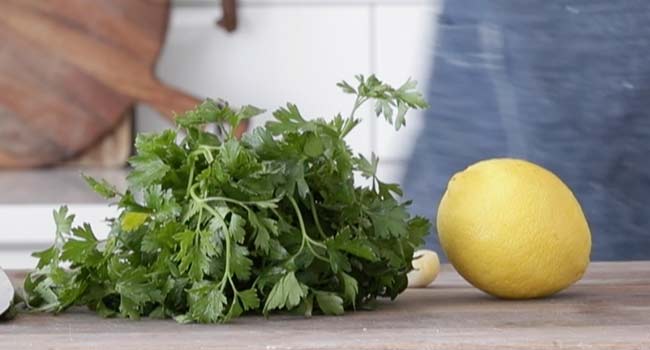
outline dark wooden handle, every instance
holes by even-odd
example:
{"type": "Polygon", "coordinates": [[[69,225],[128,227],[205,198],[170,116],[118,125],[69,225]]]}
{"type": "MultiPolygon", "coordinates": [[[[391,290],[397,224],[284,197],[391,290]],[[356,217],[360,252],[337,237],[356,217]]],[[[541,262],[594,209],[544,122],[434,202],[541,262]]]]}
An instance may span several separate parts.
{"type": "Polygon", "coordinates": [[[237,27],[237,7],[236,0],[222,0],[222,18],[217,21],[217,24],[224,29],[229,32],[233,32],[237,27]]]}

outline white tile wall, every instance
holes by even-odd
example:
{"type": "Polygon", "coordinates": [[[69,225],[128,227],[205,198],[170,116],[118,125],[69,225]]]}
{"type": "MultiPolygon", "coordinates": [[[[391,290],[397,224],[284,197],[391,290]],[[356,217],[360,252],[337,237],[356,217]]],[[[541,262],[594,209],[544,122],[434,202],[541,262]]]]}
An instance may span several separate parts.
{"type": "MultiPolygon", "coordinates": [[[[356,73],[369,71],[369,8],[364,6],[252,6],[240,9],[240,25],[235,33],[229,34],[215,27],[216,14],[201,8],[176,8],[172,14],[170,32],[158,68],[158,75],[162,80],[200,96],[221,97],[235,105],[252,104],[269,110],[273,110],[289,101],[297,104],[307,117],[330,117],[339,112],[348,112],[352,102],[350,97],[341,94],[335,85],[339,80],[352,77],[356,73]]],[[[354,149],[367,154],[370,150],[369,127],[366,123],[350,136],[354,149]]],[[[148,111],[139,115],[139,119],[154,117],[148,111]]],[[[266,118],[255,120],[255,125],[261,124],[266,118]]]]}
{"type": "MultiPolygon", "coordinates": [[[[60,206],[60,203],[43,204],[0,204],[0,220],[3,224],[4,233],[0,234],[0,267],[11,269],[31,268],[35,266],[36,260],[30,256],[32,252],[44,249],[52,244],[55,234],[55,227],[51,212],[60,206]],[[11,230],[10,234],[6,232],[11,230]]],[[[106,238],[109,228],[104,218],[117,216],[117,208],[106,203],[91,204],[85,203],[83,204],[71,204],[68,211],[75,214],[76,218],[74,224],[79,225],[85,222],[90,223],[95,234],[100,238],[106,238]]]]}
{"type": "MultiPolygon", "coordinates": [[[[436,12],[438,0],[242,0],[239,15],[240,25],[236,32],[228,34],[214,26],[219,11],[214,1],[177,0],[172,14],[167,41],[157,69],[158,76],[164,81],[202,97],[222,97],[234,104],[254,104],[264,108],[273,109],[289,100],[299,105],[306,116],[330,117],[337,112],[349,113],[352,101],[351,97],[341,94],[334,84],[342,79],[352,80],[356,73],[373,73],[393,84],[399,84],[409,76],[426,83],[435,33],[432,33],[433,16],[436,12]]],[[[51,211],[60,205],[44,198],[37,203],[18,201],[0,201],[0,219],[6,233],[0,233],[0,266],[8,268],[30,268],[35,263],[28,253],[47,246],[53,238],[51,211]]],[[[367,120],[348,138],[355,151],[367,154],[373,151],[380,156],[379,174],[382,181],[401,182],[405,162],[412,148],[422,115],[407,116],[407,127],[398,133],[378,120],[367,109],[359,112],[367,120]]],[[[71,211],[76,213],[79,222],[91,222],[100,237],[108,231],[102,219],[113,215],[115,208],[102,203],[85,200],[82,194],[71,193],[68,197],[71,211]]],[[[138,106],[137,131],[157,131],[171,125],[147,107],[138,106]]],[[[57,182],[66,192],[65,185],[76,186],[64,178],[57,182]]],[[[265,119],[258,119],[255,124],[260,125],[265,119]]]]}
{"type": "MultiPolygon", "coordinates": [[[[186,1],[199,6],[177,6],[172,13],[168,38],[157,69],[158,76],[164,81],[202,97],[222,97],[236,105],[248,103],[271,109],[283,104],[288,100],[297,104],[305,115],[329,117],[338,112],[348,113],[352,101],[334,86],[341,79],[352,80],[356,73],[377,73],[379,77],[395,85],[411,77],[419,81],[421,89],[425,89],[435,36],[433,24],[439,1],[435,0],[399,1],[332,1],[243,1],[239,13],[240,26],[234,33],[229,34],[215,27],[214,22],[218,15],[216,6],[200,6],[202,2],[186,1]]],[[[399,181],[403,174],[404,162],[410,155],[422,118],[421,113],[411,113],[407,118],[407,127],[398,132],[381,120],[375,119],[369,108],[359,112],[367,118],[348,139],[354,150],[366,154],[374,151],[384,163],[380,168],[380,175],[399,181]]],[[[148,108],[139,107],[138,130],[160,130],[170,125],[148,108]]],[[[256,126],[268,119],[268,115],[255,121],[256,126]]],[[[176,5],[183,5],[184,1],[177,1],[176,5]]]]}
{"type": "MultiPolygon", "coordinates": [[[[418,81],[418,88],[422,91],[426,90],[435,35],[434,17],[438,11],[438,6],[432,5],[418,5],[408,6],[382,5],[376,7],[374,11],[374,36],[375,54],[373,58],[374,70],[378,76],[396,85],[400,84],[410,77],[418,81]]],[[[410,156],[415,141],[423,118],[423,113],[419,111],[411,111],[407,116],[407,126],[396,132],[392,126],[382,121],[377,122],[375,142],[373,148],[381,160],[393,162],[402,162],[410,156]]]]}
{"type": "MultiPolygon", "coordinates": [[[[271,5],[275,6],[280,5],[284,6],[289,5],[299,6],[310,5],[372,5],[382,4],[405,5],[410,5],[415,4],[422,5],[426,5],[437,2],[436,0],[238,0],[238,4],[241,6],[248,6],[271,5]]],[[[215,2],[217,0],[172,0],[172,4],[175,6],[208,6],[213,8],[216,7],[215,2]]]]}

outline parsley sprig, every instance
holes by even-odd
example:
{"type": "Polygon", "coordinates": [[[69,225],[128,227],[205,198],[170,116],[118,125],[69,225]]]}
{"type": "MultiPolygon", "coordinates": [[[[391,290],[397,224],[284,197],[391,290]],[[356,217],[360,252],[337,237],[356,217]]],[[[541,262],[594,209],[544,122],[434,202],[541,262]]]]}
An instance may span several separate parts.
{"type": "Polygon", "coordinates": [[[396,89],[373,77],[358,76],[355,88],[347,82],[338,83],[343,91],[357,96],[348,117],[337,115],[331,121],[304,118],[296,105],[289,104],[273,112],[273,120],[237,140],[233,132],[241,122],[265,111],[252,106],[233,107],[222,101],[209,100],[177,117],[177,129],[155,134],[140,134],[136,140],[137,154],[130,159],[132,169],[127,178],[130,187],[123,193],[105,181],[85,177],[86,182],[101,196],[116,202],[120,215],[110,220],[111,232],[105,240],[97,239],[89,224],[73,227],[74,218],[65,206],[54,212],[56,229],[54,245],[33,255],[40,260],[25,282],[28,305],[37,311],[60,312],[76,305],[84,305],[105,316],[174,318],[180,322],[226,322],[246,312],[260,312],[266,315],[277,309],[311,315],[313,311],[337,315],[366,304],[378,297],[394,298],[405,289],[413,253],[430,229],[430,223],[424,218],[410,216],[407,211],[408,202],[400,202],[401,191],[398,185],[382,182],[377,176],[378,158],[353,155],[344,138],[361,120],[354,116],[362,104],[374,101],[375,112],[398,129],[405,124],[405,114],[409,109],[428,107],[411,79],[396,89]],[[371,180],[370,186],[356,186],[354,180],[355,172],[371,180]],[[205,124],[217,124],[217,133],[205,132],[205,124]]]}

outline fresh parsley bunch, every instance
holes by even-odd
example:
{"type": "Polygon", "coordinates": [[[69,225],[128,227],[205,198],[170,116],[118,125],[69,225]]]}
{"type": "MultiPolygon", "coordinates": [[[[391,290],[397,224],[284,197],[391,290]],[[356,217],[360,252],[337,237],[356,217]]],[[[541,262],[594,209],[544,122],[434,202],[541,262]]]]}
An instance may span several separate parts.
{"type": "Polygon", "coordinates": [[[84,305],[105,316],[174,318],[180,322],[225,322],[247,311],[266,314],[274,310],[287,310],[309,315],[314,311],[337,315],[380,297],[394,298],[406,288],[413,253],[430,229],[430,223],[424,218],[410,217],[406,210],[409,203],[397,200],[402,194],[398,185],[381,182],[376,175],[378,159],[354,156],[343,138],[361,121],[353,115],[365,101],[374,100],[376,112],[397,128],[405,124],[404,114],[411,108],[423,108],[427,105],[411,80],[396,89],[371,76],[357,76],[358,84],[356,88],[345,82],[338,83],[344,92],[357,95],[352,112],[348,118],[337,115],[331,121],[305,119],[295,105],[290,104],[273,112],[274,120],[237,140],[233,132],[242,121],[264,112],[252,105],[236,109],[224,103],[208,100],[177,118],[178,131],[168,130],[158,134],[140,134],[136,140],[137,154],[129,160],[133,168],[127,178],[130,187],[123,194],[105,181],[86,177],[88,183],[100,196],[116,200],[120,215],[110,220],[111,230],[106,240],[98,240],[89,225],[72,227],[74,217],[63,207],[53,213],[57,230],[54,243],[49,249],[33,254],[41,260],[25,282],[28,306],[42,311],[61,312],[75,305],[84,305]],[[372,181],[369,187],[354,186],[355,171],[372,181]],[[218,133],[205,132],[204,125],[217,124],[218,133]],[[177,144],[180,130],[185,138],[177,144]]]}

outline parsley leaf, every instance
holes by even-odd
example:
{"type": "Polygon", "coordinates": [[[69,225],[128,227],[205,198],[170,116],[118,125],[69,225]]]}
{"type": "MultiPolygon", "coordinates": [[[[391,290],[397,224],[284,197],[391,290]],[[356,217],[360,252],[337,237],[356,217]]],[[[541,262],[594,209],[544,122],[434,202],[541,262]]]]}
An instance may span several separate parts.
{"type": "Polygon", "coordinates": [[[343,314],[344,310],[343,305],[343,299],[339,296],[333,293],[317,291],[315,295],[319,307],[323,313],[331,315],[339,315],[343,314]]]}
{"type": "Polygon", "coordinates": [[[238,293],[238,295],[245,311],[258,309],[260,305],[260,300],[257,294],[256,289],[249,289],[238,293]]]}
{"type": "Polygon", "coordinates": [[[90,188],[100,195],[106,199],[111,199],[118,195],[119,193],[115,187],[103,179],[99,180],[99,181],[89,176],[82,174],[83,179],[84,179],[90,188]]]}
{"type": "Polygon", "coordinates": [[[149,213],[135,212],[126,212],[122,218],[121,223],[121,228],[126,232],[130,232],[136,230],[141,227],[149,217],[149,213]]]}
{"type": "Polygon", "coordinates": [[[129,159],[129,163],[133,166],[133,171],[126,177],[132,187],[138,189],[146,188],[147,187],[162,179],[171,168],[163,162],[158,156],[151,154],[142,154],[134,156],[129,159]]]}
{"type": "Polygon", "coordinates": [[[219,321],[223,316],[222,314],[227,302],[226,296],[223,293],[217,283],[205,281],[202,281],[195,284],[188,292],[189,316],[190,318],[199,322],[212,323],[219,321]]]}
{"type": "Polygon", "coordinates": [[[296,105],[289,103],[273,112],[273,119],[238,140],[233,132],[241,122],[265,111],[250,105],[236,108],[221,100],[206,100],[193,110],[182,112],[176,119],[177,129],[136,136],[136,155],[130,158],[129,188],[122,193],[107,182],[83,175],[88,185],[103,198],[115,200],[120,213],[116,217],[108,219],[111,229],[107,239],[97,239],[89,224],[74,227],[74,217],[65,206],[54,211],[54,241],[51,247],[32,255],[40,260],[25,281],[26,303],[33,311],[60,312],[74,306],[86,306],[104,316],[170,318],[179,322],[222,323],[248,312],[265,314],[285,310],[311,316],[314,310],[330,315],[340,315],[347,309],[355,309],[382,297],[394,298],[405,289],[414,250],[422,244],[432,225],[426,219],[410,216],[399,185],[381,182],[377,174],[379,159],[375,156],[354,155],[345,138],[362,120],[354,115],[364,103],[372,103],[376,114],[398,129],[406,123],[405,116],[409,110],[427,107],[411,79],[396,89],[373,76],[357,76],[356,84],[338,83],[343,92],[356,95],[350,115],[337,114],[330,120],[305,117],[296,105]],[[356,173],[371,180],[371,185],[363,187],[355,184],[356,173]],[[214,124],[215,132],[206,132],[205,124],[214,124]]]}
{"type": "Polygon", "coordinates": [[[404,207],[391,200],[381,201],[375,200],[367,210],[367,212],[372,222],[376,235],[381,238],[400,237],[404,237],[407,233],[407,220],[409,216],[404,207]]]}
{"type": "Polygon", "coordinates": [[[298,305],[303,297],[307,296],[307,287],[297,280],[294,272],[290,272],[277,281],[267,298],[264,308],[264,313],[267,314],[269,310],[284,308],[291,309],[298,305]]]}

